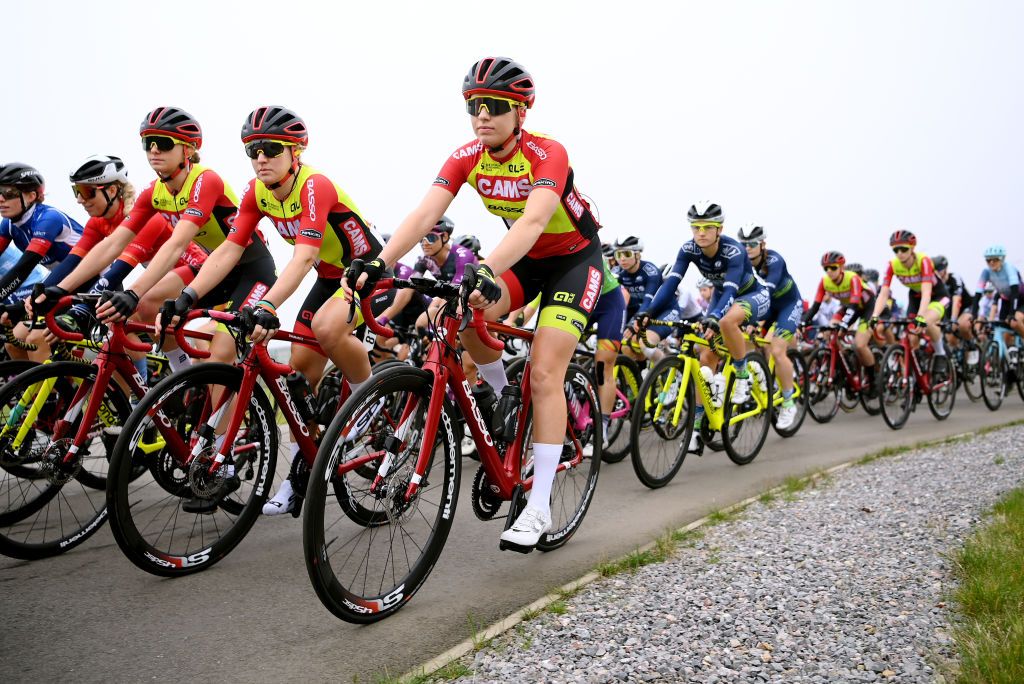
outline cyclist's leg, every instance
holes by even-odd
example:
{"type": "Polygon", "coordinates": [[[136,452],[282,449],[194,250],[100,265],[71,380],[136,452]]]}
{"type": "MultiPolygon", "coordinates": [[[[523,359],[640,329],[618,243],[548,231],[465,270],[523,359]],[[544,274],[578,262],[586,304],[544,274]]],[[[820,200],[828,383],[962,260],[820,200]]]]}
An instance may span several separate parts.
{"type": "Polygon", "coordinates": [[[340,370],[349,383],[353,391],[357,390],[370,376],[371,369],[366,350],[361,340],[357,339],[352,333],[363,321],[361,312],[354,302],[346,301],[344,289],[339,288],[316,313],[313,318],[311,328],[323,350],[340,370]],[[353,306],[357,307],[350,322],[349,313],[353,306]]]}
{"type": "Polygon", "coordinates": [[[942,320],[945,314],[946,307],[944,302],[939,301],[937,302],[931,302],[924,313],[924,317],[926,322],[928,335],[931,340],[935,350],[936,355],[942,356],[946,355],[942,332],[939,324],[942,320]]]}

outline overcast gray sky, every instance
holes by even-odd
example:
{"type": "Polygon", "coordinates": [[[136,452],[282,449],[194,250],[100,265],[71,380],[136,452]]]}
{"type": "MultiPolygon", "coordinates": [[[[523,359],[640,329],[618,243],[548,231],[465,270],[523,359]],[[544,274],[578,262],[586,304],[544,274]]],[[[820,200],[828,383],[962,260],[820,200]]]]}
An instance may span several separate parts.
{"type": "MultiPolygon", "coordinates": [[[[1024,267],[1020,198],[1024,110],[1020,70],[1024,60],[1024,4],[1017,2],[634,2],[264,2],[18,2],[4,10],[5,105],[0,112],[4,143],[0,161],[20,160],[36,165],[49,181],[49,201],[85,221],[66,184],[67,173],[90,153],[116,154],[126,160],[131,178],[141,188],[153,178],[138,141],[138,122],[154,106],[172,104],[189,110],[204,126],[203,160],[240,192],[253,173],[237,136],[244,118],[258,104],[276,103],[291,107],[307,119],[312,141],[304,159],[339,183],[383,232],[390,232],[419,200],[449,153],[473,137],[460,95],[461,78],[476,59],[489,53],[512,56],[532,71],[539,95],[525,127],[551,135],[567,147],[579,188],[597,202],[606,240],[634,233],[644,239],[651,261],[669,262],[688,235],[684,212],[694,200],[713,199],[725,208],[729,235],[745,222],[760,221],[769,231],[769,245],[784,254],[806,298],[814,295],[821,252],[833,248],[880,270],[889,256],[887,237],[897,226],[915,231],[925,254],[946,254],[972,286],[984,264],[980,254],[989,243],[1004,242],[1017,265],[1024,267]]],[[[465,186],[450,211],[458,233],[475,232],[489,251],[505,233],[501,220],[487,214],[472,189],[465,186]]],[[[280,268],[292,250],[267,226],[269,238],[280,268]]],[[[301,296],[284,309],[292,317],[301,296]]]]}

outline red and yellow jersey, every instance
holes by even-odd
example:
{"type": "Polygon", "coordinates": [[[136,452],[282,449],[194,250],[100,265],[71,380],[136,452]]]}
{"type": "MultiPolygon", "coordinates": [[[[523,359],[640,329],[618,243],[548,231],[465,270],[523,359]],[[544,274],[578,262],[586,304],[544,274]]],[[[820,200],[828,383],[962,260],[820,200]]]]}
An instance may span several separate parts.
{"type": "Polygon", "coordinates": [[[515,147],[505,159],[493,158],[481,142],[475,141],[457,149],[445,163],[433,184],[456,195],[464,182],[471,185],[480,196],[487,210],[503,219],[508,227],[523,215],[528,195],[536,188],[550,189],[560,196],[561,202],[544,231],[527,255],[533,259],[570,254],[586,245],[596,236],[599,225],[574,185],[574,176],[565,148],[559,143],[547,137],[523,131],[515,147]]]}
{"type": "Polygon", "coordinates": [[[844,271],[843,278],[837,284],[827,275],[823,276],[814,301],[821,303],[826,292],[830,294],[844,305],[860,306],[864,300],[864,290],[861,278],[852,271],[844,271]]]}
{"type": "Polygon", "coordinates": [[[891,288],[892,279],[894,275],[913,292],[920,295],[922,283],[929,282],[933,284],[931,299],[936,302],[942,297],[947,296],[944,284],[940,282],[935,273],[934,267],[931,259],[922,253],[915,253],[915,259],[911,267],[907,268],[902,265],[898,258],[893,258],[889,263],[882,285],[891,288]]]}
{"type": "MultiPolygon", "coordinates": [[[[171,235],[172,231],[169,222],[162,214],[153,214],[133,240],[125,247],[118,259],[133,266],[148,263],[171,235]]],[[[124,214],[120,211],[111,218],[91,217],[84,227],[83,236],[72,250],[73,255],[83,256],[105,238],[109,236],[124,220],[124,214]]],[[[190,243],[177,262],[176,266],[188,265],[199,269],[208,254],[196,244],[190,243]]]]}
{"type": "MultiPolygon", "coordinates": [[[[197,164],[192,166],[180,191],[172,193],[162,181],[155,181],[140,194],[132,210],[122,225],[138,234],[154,214],[160,213],[173,229],[181,219],[187,219],[200,227],[192,241],[210,253],[226,240],[237,213],[238,200],[232,189],[212,170],[197,164]]],[[[240,264],[248,261],[247,255],[243,255],[240,264]]],[[[259,240],[263,243],[262,234],[256,231],[259,240]]],[[[266,250],[258,250],[261,256],[266,250]]]]}
{"type": "Polygon", "coordinates": [[[248,244],[252,234],[261,218],[268,217],[279,233],[288,243],[296,245],[312,245],[319,248],[317,271],[321,278],[339,278],[353,258],[372,259],[380,253],[384,245],[345,192],[321,173],[306,165],[301,165],[289,194],[284,200],[277,200],[270,189],[258,179],[251,180],[243,193],[239,211],[228,239],[240,245],[248,244]]]}

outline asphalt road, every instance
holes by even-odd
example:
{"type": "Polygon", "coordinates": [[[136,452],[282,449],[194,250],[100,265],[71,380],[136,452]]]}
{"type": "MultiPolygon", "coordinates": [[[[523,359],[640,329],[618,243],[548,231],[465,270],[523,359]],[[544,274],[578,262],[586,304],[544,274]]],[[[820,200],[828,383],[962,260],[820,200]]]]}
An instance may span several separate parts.
{"type": "Polygon", "coordinates": [[[628,461],[603,466],[594,502],[579,532],[565,547],[549,554],[522,555],[497,551],[501,522],[482,523],[474,517],[467,497],[476,463],[464,459],[462,497],[448,544],[430,578],[406,608],[380,624],[358,627],[337,620],[320,605],[309,584],[302,556],[301,521],[290,518],[261,520],[233,553],[206,572],[180,579],[159,579],[137,569],[123,557],[106,528],[71,553],[45,561],[25,562],[0,557],[0,681],[127,681],[206,678],[218,681],[374,681],[379,675],[400,675],[558,586],[584,574],[601,561],[621,556],[666,531],[782,482],[786,478],[838,464],[888,445],[912,443],[1024,418],[1024,405],[1014,393],[996,414],[960,395],[952,418],[940,424],[922,405],[902,431],[894,432],[861,412],[838,415],[830,425],[820,426],[808,419],[798,436],[784,441],[771,433],[762,453],[749,466],[737,467],[722,452],[689,458],[674,481],[662,490],[650,491],[638,482],[628,461]]]}

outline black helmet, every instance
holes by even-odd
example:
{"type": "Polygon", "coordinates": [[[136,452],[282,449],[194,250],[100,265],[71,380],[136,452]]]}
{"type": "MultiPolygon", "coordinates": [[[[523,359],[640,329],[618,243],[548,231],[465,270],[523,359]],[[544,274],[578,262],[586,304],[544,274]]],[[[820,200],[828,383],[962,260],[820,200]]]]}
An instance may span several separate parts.
{"type": "Polygon", "coordinates": [[[845,256],[840,252],[831,250],[824,253],[821,259],[821,265],[824,266],[839,264],[840,266],[844,266],[846,262],[845,256]]]}
{"type": "Polygon", "coordinates": [[[912,232],[901,229],[893,232],[890,237],[889,243],[891,247],[897,246],[899,245],[916,246],[917,242],[916,236],[912,232]]]}
{"type": "Polygon", "coordinates": [[[437,222],[432,229],[433,232],[443,232],[450,236],[452,234],[454,227],[454,222],[444,214],[437,222]]]}
{"type": "Polygon", "coordinates": [[[26,192],[37,191],[45,185],[45,181],[39,171],[29,165],[17,162],[13,162],[5,165],[0,170],[0,185],[11,186],[26,192]]]}
{"type": "Polygon", "coordinates": [[[859,276],[863,274],[863,265],[857,262],[847,263],[845,267],[845,270],[853,272],[859,276]]]}
{"type": "Polygon", "coordinates": [[[292,110],[279,106],[262,106],[250,113],[242,127],[241,134],[241,139],[243,143],[259,139],[269,139],[293,142],[304,147],[308,145],[308,133],[305,122],[292,110]]]}
{"type": "Polygon", "coordinates": [[[691,223],[700,221],[721,223],[724,222],[724,215],[722,209],[719,205],[708,200],[704,200],[696,203],[689,208],[688,215],[688,219],[691,223]]]}
{"type": "Polygon", "coordinates": [[[527,108],[532,107],[535,99],[535,90],[533,78],[521,65],[507,57],[485,57],[474,64],[465,77],[462,88],[464,98],[468,100],[475,95],[500,95],[525,104],[527,108]]]}
{"type": "Polygon", "coordinates": [[[866,281],[874,283],[878,281],[880,276],[879,271],[875,269],[865,269],[861,277],[866,281]]]}
{"type": "Polygon", "coordinates": [[[479,255],[481,248],[480,240],[474,235],[470,235],[462,235],[455,239],[456,244],[460,245],[472,251],[475,255],[479,255]]]}
{"type": "Polygon", "coordinates": [[[179,108],[173,107],[158,107],[150,112],[140,125],[139,133],[141,138],[148,135],[164,135],[175,139],[199,149],[202,144],[202,130],[195,118],[187,112],[179,108]]]}
{"type": "Polygon", "coordinates": [[[945,256],[939,255],[932,258],[933,265],[935,271],[942,271],[948,268],[948,260],[945,256]]]}
{"type": "Polygon", "coordinates": [[[615,249],[611,243],[605,242],[601,245],[603,256],[608,257],[613,257],[615,249]]]}
{"type": "Polygon", "coordinates": [[[637,236],[626,236],[628,237],[616,241],[614,247],[616,251],[621,250],[632,250],[642,252],[644,248],[643,242],[637,236]]]}
{"type": "Polygon", "coordinates": [[[96,185],[108,185],[115,182],[124,183],[128,181],[124,163],[119,157],[103,155],[94,155],[89,157],[75,170],[70,175],[70,180],[73,184],[96,185]]]}
{"type": "Polygon", "coordinates": [[[738,239],[742,242],[753,242],[762,243],[766,241],[766,232],[764,228],[758,224],[754,223],[749,223],[739,228],[738,235],[738,239]]]}

